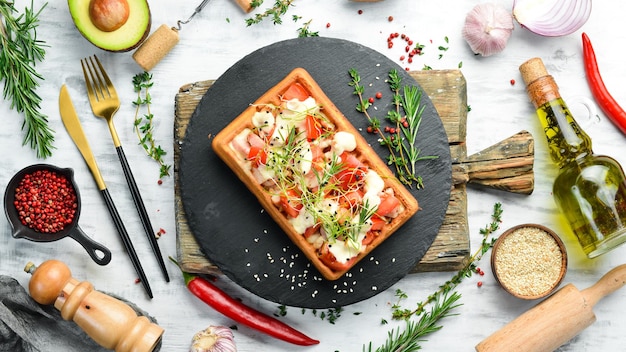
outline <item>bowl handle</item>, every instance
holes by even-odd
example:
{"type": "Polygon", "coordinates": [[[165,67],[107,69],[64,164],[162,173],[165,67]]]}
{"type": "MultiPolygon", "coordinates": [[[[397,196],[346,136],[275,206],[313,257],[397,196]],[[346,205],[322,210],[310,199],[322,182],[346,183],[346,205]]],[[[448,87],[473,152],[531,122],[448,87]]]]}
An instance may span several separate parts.
{"type": "Polygon", "coordinates": [[[103,245],[93,240],[85,234],[83,230],[77,225],[74,230],[69,233],[69,236],[81,244],[85,248],[87,252],[90,256],[97,264],[102,265],[107,265],[111,260],[111,254],[110,250],[103,245]]]}

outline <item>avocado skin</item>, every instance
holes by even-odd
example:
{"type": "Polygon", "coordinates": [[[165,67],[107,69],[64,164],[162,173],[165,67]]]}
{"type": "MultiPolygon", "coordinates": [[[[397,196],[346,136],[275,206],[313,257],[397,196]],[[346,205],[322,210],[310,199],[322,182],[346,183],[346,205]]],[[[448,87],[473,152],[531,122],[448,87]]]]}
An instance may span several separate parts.
{"type": "Polygon", "coordinates": [[[128,0],[130,8],[130,13],[127,22],[123,26],[116,30],[111,32],[104,32],[96,28],[91,21],[89,14],[89,0],[68,0],[69,11],[75,26],[82,36],[96,47],[109,52],[125,52],[130,51],[140,46],[150,33],[152,21],[150,9],[147,0],[128,0]]]}

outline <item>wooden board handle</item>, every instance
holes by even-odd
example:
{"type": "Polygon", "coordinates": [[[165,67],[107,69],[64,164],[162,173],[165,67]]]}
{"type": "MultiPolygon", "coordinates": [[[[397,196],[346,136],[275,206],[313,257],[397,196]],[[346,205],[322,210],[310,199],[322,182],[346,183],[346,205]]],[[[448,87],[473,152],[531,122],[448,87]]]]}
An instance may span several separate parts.
{"type": "Polygon", "coordinates": [[[603,277],[599,279],[597,283],[581,292],[587,303],[592,307],[601,299],[622,287],[626,284],[626,264],[622,264],[606,273],[603,277]]]}
{"type": "Polygon", "coordinates": [[[524,194],[532,194],[534,187],[534,175],[533,171],[534,157],[534,141],[532,135],[526,131],[521,131],[516,134],[462,160],[460,164],[464,169],[468,176],[468,183],[473,183],[510,192],[524,194]]]}

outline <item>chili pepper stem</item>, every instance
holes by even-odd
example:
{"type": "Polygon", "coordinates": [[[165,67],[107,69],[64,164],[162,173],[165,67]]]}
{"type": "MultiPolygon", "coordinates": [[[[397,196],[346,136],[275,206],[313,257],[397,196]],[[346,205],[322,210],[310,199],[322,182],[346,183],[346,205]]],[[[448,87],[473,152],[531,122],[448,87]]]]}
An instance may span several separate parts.
{"type": "Polygon", "coordinates": [[[190,283],[189,282],[195,278],[197,276],[184,271],[180,265],[172,256],[168,256],[169,260],[173,262],[180,270],[183,276],[184,281],[186,286],[190,283]]]}

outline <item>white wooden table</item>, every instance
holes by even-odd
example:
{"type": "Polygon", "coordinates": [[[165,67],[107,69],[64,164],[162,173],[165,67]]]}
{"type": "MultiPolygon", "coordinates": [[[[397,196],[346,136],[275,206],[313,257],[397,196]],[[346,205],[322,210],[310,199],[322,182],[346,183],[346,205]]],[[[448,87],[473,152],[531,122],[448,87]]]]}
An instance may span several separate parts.
{"type": "MultiPolygon", "coordinates": [[[[559,232],[567,247],[570,261],[565,281],[585,289],[604,273],[623,262],[626,245],[597,259],[588,261],[560,219],[551,196],[551,185],[557,171],[548,157],[546,144],[518,72],[518,65],[536,55],[543,59],[575,113],[583,111],[574,102],[590,95],[582,67],[580,32],[561,38],[542,38],[516,26],[506,51],[489,58],[475,56],[460,36],[466,13],[479,1],[413,1],[387,0],[376,3],[361,3],[344,0],[297,0],[280,26],[267,22],[246,28],[244,18],[249,18],[231,0],[213,0],[193,21],[182,28],[180,44],[152,71],[155,83],[152,94],[156,141],[167,151],[166,161],[172,165],[174,98],[180,86],[200,80],[215,79],[246,54],[279,40],[296,38],[298,28],[311,19],[311,29],[322,36],[346,39],[371,47],[397,61],[404,51],[400,48],[388,49],[386,39],[390,32],[404,33],[425,44],[426,55],[416,58],[410,68],[456,69],[461,61],[468,88],[468,154],[472,154],[526,128],[536,139],[535,190],[529,197],[469,187],[469,218],[473,251],[480,242],[479,230],[489,222],[493,204],[500,201],[504,209],[502,229],[526,222],[541,223],[559,232]],[[449,48],[439,60],[439,44],[449,48]],[[291,16],[302,16],[296,23],[291,16]]],[[[22,145],[22,116],[9,109],[8,102],[0,102],[0,147],[4,152],[0,182],[3,188],[17,170],[40,161],[74,169],[82,197],[80,224],[84,231],[113,250],[113,261],[103,268],[93,263],[78,244],[68,239],[44,245],[11,238],[10,224],[4,218],[0,219],[0,274],[13,276],[26,286],[29,277],[21,270],[27,261],[40,262],[54,257],[69,264],[75,277],[93,282],[97,288],[132,300],[157,318],[165,331],[162,351],[186,351],[195,332],[211,325],[233,325],[231,321],[211,309],[188,292],[177,269],[168,262],[171,283],[164,282],[141,227],[105,123],[92,116],[84,91],[79,59],[96,53],[103,61],[124,101],[114,121],[155,228],[167,231],[159,241],[163,255],[176,255],[173,179],[167,176],[158,186],[158,165],[144,154],[133,131],[133,75],[142,72],[128,53],[104,53],[83,39],[72,23],[65,0],[50,0],[42,15],[37,35],[49,45],[45,61],[36,67],[45,77],[38,92],[43,99],[42,111],[48,115],[56,136],[54,156],[46,160],[37,159],[33,151],[22,145]],[[154,291],[154,300],[147,299],[125,253],[86,165],[63,127],[58,111],[58,94],[61,84],[68,85],[108,187],[134,241],[154,291]]],[[[391,319],[391,305],[397,288],[410,296],[403,302],[408,309],[438,288],[454,273],[412,274],[370,300],[348,306],[334,325],[298,308],[289,308],[283,320],[322,342],[308,351],[359,351],[368,341],[380,346],[391,328],[404,325],[391,319]]],[[[479,263],[486,276],[469,278],[457,288],[462,296],[458,315],[442,321],[443,329],[425,338],[423,350],[470,351],[482,339],[535,304],[509,296],[493,281],[487,256],[479,263]]],[[[596,1],[590,20],[582,29],[592,38],[605,81],[614,96],[626,106],[626,87],[620,82],[626,71],[621,54],[626,35],[621,25],[626,9],[626,2],[596,1]]],[[[596,305],[597,322],[560,350],[564,351],[620,351],[625,342],[626,290],[621,290],[596,305]]],[[[611,155],[626,166],[626,139],[602,114],[598,123],[581,121],[594,141],[594,152],[611,155]]],[[[163,23],[172,25],[189,17],[200,1],[150,0],[153,30],[163,23]]],[[[292,351],[297,348],[241,326],[234,332],[239,351],[292,351]]],[[[220,281],[228,292],[252,306],[269,314],[279,311],[275,303],[263,301],[224,279],[220,281]]],[[[513,1],[495,0],[510,9],[513,1]]],[[[30,1],[17,1],[21,9],[30,1]]],[[[44,1],[35,0],[38,8],[44,1]]]]}

